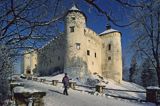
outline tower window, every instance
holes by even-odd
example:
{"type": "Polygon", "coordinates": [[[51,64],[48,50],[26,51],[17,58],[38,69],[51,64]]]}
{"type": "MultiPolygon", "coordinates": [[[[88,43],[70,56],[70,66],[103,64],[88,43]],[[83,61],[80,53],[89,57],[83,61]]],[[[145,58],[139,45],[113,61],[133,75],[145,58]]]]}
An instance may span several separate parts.
{"type": "Polygon", "coordinates": [[[90,51],[88,49],[87,51],[87,55],[90,55],[90,51]]]}
{"type": "Polygon", "coordinates": [[[70,32],[74,32],[74,26],[73,26],[71,27],[70,28],[70,32]]]}
{"type": "Polygon", "coordinates": [[[75,17],[71,17],[72,20],[75,20],[75,17]]]}
{"type": "Polygon", "coordinates": [[[110,57],[109,55],[108,60],[111,60],[111,56],[110,57]]]}
{"type": "Polygon", "coordinates": [[[96,57],[96,52],[95,54],[95,59],[96,57]]]}
{"type": "Polygon", "coordinates": [[[111,50],[111,44],[108,45],[108,50],[111,50]]]}
{"type": "Polygon", "coordinates": [[[80,48],[80,43],[76,43],[76,49],[79,50],[80,48]]]}

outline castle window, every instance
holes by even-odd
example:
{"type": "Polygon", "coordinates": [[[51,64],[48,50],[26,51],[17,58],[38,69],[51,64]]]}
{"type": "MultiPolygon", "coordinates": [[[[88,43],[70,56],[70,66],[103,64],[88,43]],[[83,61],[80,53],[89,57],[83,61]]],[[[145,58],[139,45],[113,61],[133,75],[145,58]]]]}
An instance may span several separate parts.
{"type": "Polygon", "coordinates": [[[87,55],[90,55],[90,51],[88,49],[87,51],[87,55]]]}
{"type": "Polygon", "coordinates": [[[75,17],[71,17],[72,20],[75,20],[75,17]]]}
{"type": "Polygon", "coordinates": [[[96,52],[95,54],[95,59],[96,57],[96,52]]]}
{"type": "Polygon", "coordinates": [[[71,26],[70,28],[70,32],[74,32],[74,26],[71,26]]]}
{"type": "Polygon", "coordinates": [[[108,45],[108,50],[111,50],[111,44],[108,45]]]}
{"type": "Polygon", "coordinates": [[[79,50],[80,48],[80,43],[76,43],[76,49],[79,50]]]}
{"type": "Polygon", "coordinates": [[[110,57],[109,55],[108,60],[111,60],[111,56],[110,57]]]}

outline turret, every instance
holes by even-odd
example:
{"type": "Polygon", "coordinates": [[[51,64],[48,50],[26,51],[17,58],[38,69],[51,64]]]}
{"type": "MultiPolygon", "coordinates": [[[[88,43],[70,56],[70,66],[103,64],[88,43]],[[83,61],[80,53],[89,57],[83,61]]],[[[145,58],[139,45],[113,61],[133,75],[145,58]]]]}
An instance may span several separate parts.
{"type": "Polygon", "coordinates": [[[36,51],[32,51],[28,50],[24,52],[23,60],[22,67],[23,73],[27,75],[32,75],[35,73],[32,71],[36,71],[35,68],[36,70],[37,62],[37,52],[36,51]]]}
{"type": "Polygon", "coordinates": [[[109,26],[107,26],[107,30],[99,34],[99,35],[101,38],[103,42],[102,45],[102,74],[104,77],[112,79],[120,83],[122,80],[122,57],[121,40],[121,33],[118,31],[114,29],[113,29],[109,26]]]}
{"type": "Polygon", "coordinates": [[[86,55],[86,50],[83,49],[86,49],[85,40],[86,40],[84,34],[85,33],[84,30],[86,26],[86,18],[85,14],[81,11],[75,6],[73,6],[68,12],[66,15],[65,20],[65,47],[65,57],[64,72],[67,72],[69,74],[71,73],[75,75],[69,75],[72,76],[77,76],[77,78],[80,74],[80,77],[83,73],[80,72],[86,70],[87,64],[83,61],[86,61],[86,56],[83,55],[86,55]],[[73,71],[75,72],[70,72],[73,71]],[[84,67],[85,65],[86,67],[84,67]]]}
{"type": "Polygon", "coordinates": [[[86,27],[86,18],[85,14],[81,11],[75,6],[73,6],[67,13],[67,14],[65,18],[65,30],[67,35],[69,36],[71,33],[71,35],[77,33],[75,32],[84,31],[84,27],[86,27]]]}

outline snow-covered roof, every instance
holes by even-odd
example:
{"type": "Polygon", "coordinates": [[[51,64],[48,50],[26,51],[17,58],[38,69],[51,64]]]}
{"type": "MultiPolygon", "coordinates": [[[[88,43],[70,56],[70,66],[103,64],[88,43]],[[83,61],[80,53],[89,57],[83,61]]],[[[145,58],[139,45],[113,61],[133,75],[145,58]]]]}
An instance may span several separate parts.
{"type": "Polygon", "coordinates": [[[109,29],[99,34],[100,35],[102,35],[114,32],[118,32],[120,31],[110,28],[112,29],[109,29]]]}
{"type": "Polygon", "coordinates": [[[68,10],[75,11],[76,10],[77,11],[81,11],[74,5],[68,10]]]}
{"type": "Polygon", "coordinates": [[[22,87],[15,87],[14,90],[15,93],[27,93],[25,92],[29,93],[40,92],[39,90],[26,88],[22,87]]]}
{"type": "Polygon", "coordinates": [[[151,89],[160,90],[160,88],[156,86],[148,86],[147,89],[151,89]]]}

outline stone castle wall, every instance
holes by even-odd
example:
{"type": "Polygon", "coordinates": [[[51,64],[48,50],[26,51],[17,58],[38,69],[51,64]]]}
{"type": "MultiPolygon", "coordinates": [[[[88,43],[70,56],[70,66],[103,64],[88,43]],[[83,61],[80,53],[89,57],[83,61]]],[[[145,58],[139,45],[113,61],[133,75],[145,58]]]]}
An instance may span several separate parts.
{"type": "Polygon", "coordinates": [[[64,35],[63,34],[59,36],[54,38],[54,39],[51,40],[51,41],[38,51],[38,57],[37,70],[41,73],[39,74],[44,74],[46,75],[54,73],[56,71],[61,71],[63,70],[64,62],[64,37],[63,37],[64,35]]]}

